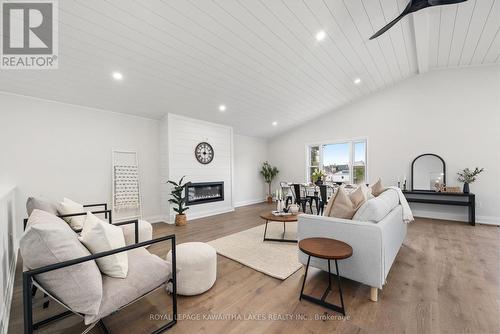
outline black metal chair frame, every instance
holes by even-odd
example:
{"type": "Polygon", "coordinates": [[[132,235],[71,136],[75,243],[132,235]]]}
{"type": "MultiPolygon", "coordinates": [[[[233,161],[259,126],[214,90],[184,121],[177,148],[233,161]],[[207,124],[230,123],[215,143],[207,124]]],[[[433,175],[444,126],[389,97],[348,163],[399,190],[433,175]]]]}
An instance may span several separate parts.
{"type": "MultiPolygon", "coordinates": [[[[53,322],[67,317],[73,314],[79,314],[69,310],[40,321],[33,324],[33,302],[32,298],[35,296],[37,288],[33,283],[35,274],[36,275],[74,265],[80,263],[97,259],[106,256],[118,253],[164,241],[171,240],[172,244],[172,278],[166,283],[172,283],[172,299],[173,311],[172,320],[163,326],[152,332],[152,334],[158,334],[165,331],[177,323],[177,280],[175,244],[175,234],[146,241],[139,243],[139,220],[137,219],[114,223],[112,223],[112,215],[111,210],[92,211],[93,214],[103,214],[108,219],[108,223],[118,226],[133,224],[135,225],[135,244],[100,253],[62,262],[23,272],[23,287],[24,331],[25,334],[31,334],[34,330],[53,322]]],[[[57,216],[61,218],[73,217],[87,215],[85,212],[57,216]]],[[[109,333],[101,318],[98,323],[103,331],[107,334],[109,333]]],[[[91,207],[104,205],[106,209],[108,204],[96,204],[83,207],[91,207]]],[[[23,220],[25,230],[28,220],[27,218],[23,220]]],[[[47,308],[49,304],[48,301],[43,304],[43,308],[47,308]]],[[[134,300],[131,304],[145,296],[145,295],[134,300]]],[[[77,234],[82,230],[72,230],[77,234]]],[[[155,291],[158,287],[150,291],[155,291]]]]}
{"type": "Polygon", "coordinates": [[[285,194],[285,189],[288,189],[289,191],[285,196],[285,206],[287,209],[289,201],[290,201],[290,203],[293,203],[293,193],[292,188],[289,183],[285,182],[280,182],[280,187],[282,191],[283,194],[285,194]]]}
{"type": "Polygon", "coordinates": [[[306,214],[307,203],[309,203],[309,208],[310,206],[311,213],[313,213],[312,208],[312,197],[302,197],[301,194],[301,185],[299,184],[293,184],[293,192],[292,192],[295,198],[295,204],[297,204],[302,207],[302,211],[306,214]]]}
{"type": "MultiPolygon", "coordinates": [[[[135,224],[135,244],[87,256],[53,264],[23,272],[23,299],[24,321],[24,334],[31,334],[40,327],[74,314],[82,316],[82,315],[69,310],[62,313],[40,321],[36,323],[33,323],[32,287],[34,286],[35,276],[40,274],[67,267],[88,261],[146,246],[171,239],[172,263],[172,278],[167,283],[172,283],[172,292],[173,316],[171,321],[150,333],[153,334],[158,334],[167,330],[176,324],[177,320],[177,291],[176,268],[176,251],[175,234],[170,235],[138,243],[138,219],[128,221],[113,224],[118,226],[129,224],[135,224]]],[[[98,323],[105,333],[109,333],[101,318],[98,323]]],[[[64,216],[75,216],[84,215],[87,213],[81,213],[64,216]]],[[[132,302],[131,304],[143,298],[145,294],[132,302]]],[[[99,214],[105,212],[95,212],[99,214]]],[[[158,287],[149,292],[156,290],[158,287]]]]}
{"type": "Polygon", "coordinates": [[[317,210],[317,214],[319,215],[323,214],[325,206],[328,200],[327,197],[327,186],[325,185],[321,185],[319,186],[320,192],[320,197],[319,206],[317,210]]]}

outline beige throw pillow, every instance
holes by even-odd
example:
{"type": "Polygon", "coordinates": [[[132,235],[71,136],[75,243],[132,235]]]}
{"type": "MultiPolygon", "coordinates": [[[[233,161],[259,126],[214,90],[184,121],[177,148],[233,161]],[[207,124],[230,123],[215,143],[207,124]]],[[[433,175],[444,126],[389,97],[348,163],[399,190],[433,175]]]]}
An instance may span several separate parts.
{"type": "Polygon", "coordinates": [[[332,217],[347,219],[352,219],[357,210],[367,199],[366,189],[361,186],[354,191],[349,194],[345,191],[344,186],[341,186],[337,191],[337,193],[332,200],[331,209],[328,211],[325,210],[325,215],[332,217]]]}
{"type": "MultiPolygon", "coordinates": [[[[27,227],[20,240],[20,250],[24,266],[29,269],[33,269],[78,258],[91,255],[78,239],[76,234],[65,221],[52,214],[41,210],[35,209],[31,214],[28,221],[27,227]]],[[[36,278],[40,285],[74,311],[85,314],[97,314],[99,310],[103,293],[101,273],[93,260],[37,275],[36,278]]]]}
{"type": "MultiPolygon", "coordinates": [[[[64,201],[59,203],[58,211],[60,215],[65,215],[70,214],[81,213],[85,212],[83,205],[66,198],[62,200],[64,201]]],[[[86,215],[81,215],[83,216],[67,217],[63,219],[70,225],[72,229],[77,230],[82,229],[86,219],[86,215]]]]}
{"type": "Polygon", "coordinates": [[[370,186],[371,190],[371,193],[376,197],[380,195],[380,194],[386,190],[382,185],[380,177],[375,183],[370,186]]]}
{"type": "MultiPolygon", "coordinates": [[[[98,253],[126,246],[122,228],[104,222],[88,211],[81,235],[80,240],[92,254],[98,253]]],[[[127,251],[100,258],[95,260],[101,272],[106,275],[117,278],[126,278],[128,271],[128,260],[127,251]]]]}

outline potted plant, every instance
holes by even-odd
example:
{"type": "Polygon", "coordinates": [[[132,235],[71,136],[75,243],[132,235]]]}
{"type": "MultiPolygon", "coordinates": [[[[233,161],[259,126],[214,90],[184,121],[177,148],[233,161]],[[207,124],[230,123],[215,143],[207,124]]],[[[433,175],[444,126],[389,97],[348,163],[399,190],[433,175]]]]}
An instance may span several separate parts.
{"type": "Polygon", "coordinates": [[[472,183],[476,180],[477,175],[484,171],[484,168],[479,169],[477,166],[472,172],[469,168],[466,168],[462,171],[457,173],[458,177],[457,180],[464,183],[463,188],[463,193],[469,193],[469,184],[472,183]]]}
{"type": "Polygon", "coordinates": [[[271,184],[273,179],[276,177],[279,172],[278,168],[271,166],[267,161],[263,163],[262,168],[260,172],[268,186],[269,187],[267,201],[268,203],[272,203],[273,199],[272,198],[271,184]]]}
{"type": "Polygon", "coordinates": [[[175,217],[175,224],[178,226],[182,226],[187,224],[186,216],[184,212],[190,208],[185,206],[187,194],[186,195],[185,189],[188,183],[183,183],[184,175],[178,183],[170,180],[167,182],[174,186],[171,191],[172,198],[168,200],[177,206],[172,209],[177,213],[175,217]]]}
{"type": "Polygon", "coordinates": [[[318,186],[321,186],[323,183],[323,177],[327,175],[325,173],[323,170],[315,169],[313,173],[312,174],[312,182],[318,186]]]}

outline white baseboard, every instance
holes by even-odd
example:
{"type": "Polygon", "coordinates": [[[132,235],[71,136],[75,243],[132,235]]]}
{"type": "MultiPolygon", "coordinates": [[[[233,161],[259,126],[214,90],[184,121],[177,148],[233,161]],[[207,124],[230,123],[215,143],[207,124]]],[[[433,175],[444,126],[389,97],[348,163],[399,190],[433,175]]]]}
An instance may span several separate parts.
{"type": "Polygon", "coordinates": [[[1,322],[0,333],[8,333],[8,328],[10,317],[10,313],[12,301],[14,283],[16,267],[17,263],[17,250],[12,261],[11,267],[11,271],[7,278],[7,290],[4,296],[4,305],[2,305],[4,312],[2,316],[1,322]]]}
{"type": "Polygon", "coordinates": [[[228,207],[224,208],[221,208],[209,210],[193,213],[189,213],[189,211],[185,214],[187,214],[187,219],[190,220],[202,218],[216,215],[234,211],[234,207],[228,207]]]}
{"type": "Polygon", "coordinates": [[[255,199],[240,201],[235,203],[235,207],[238,207],[250,205],[261,203],[266,201],[266,199],[264,198],[257,198],[259,199],[255,199]]]}
{"type": "Polygon", "coordinates": [[[143,217],[142,219],[147,221],[153,224],[153,223],[166,222],[168,221],[168,218],[162,215],[157,215],[153,216],[143,217]]]}
{"type": "MultiPolygon", "coordinates": [[[[446,212],[431,211],[419,210],[412,210],[415,217],[432,218],[437,219],[457,221],[466,222],[468,218],[466,215],[446,212]]],[[[476,223],[490,225],[500,225],[500,217],[490,216],[476,216],[476,223]]]]}
{"type": "Polygon", "coordinates": [[[493,225],[500,226],[500,217],[490,216],[476,216],[476,223],[478,223],[488,225],[493,225]]]}

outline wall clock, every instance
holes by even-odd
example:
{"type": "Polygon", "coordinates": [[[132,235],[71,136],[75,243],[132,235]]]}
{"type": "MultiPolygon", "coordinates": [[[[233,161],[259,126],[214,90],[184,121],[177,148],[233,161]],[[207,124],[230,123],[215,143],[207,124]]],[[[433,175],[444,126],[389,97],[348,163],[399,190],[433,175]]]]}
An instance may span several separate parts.
{"type": "Polygon", "coordinates": [[[214,152],[213,148],[209,143],[205,142],[201,142],[196,146],[195,151],[195,156],[198,161],[199,162],[203,164],[208,164],[213,160],[214,156],[214,152]]]}

